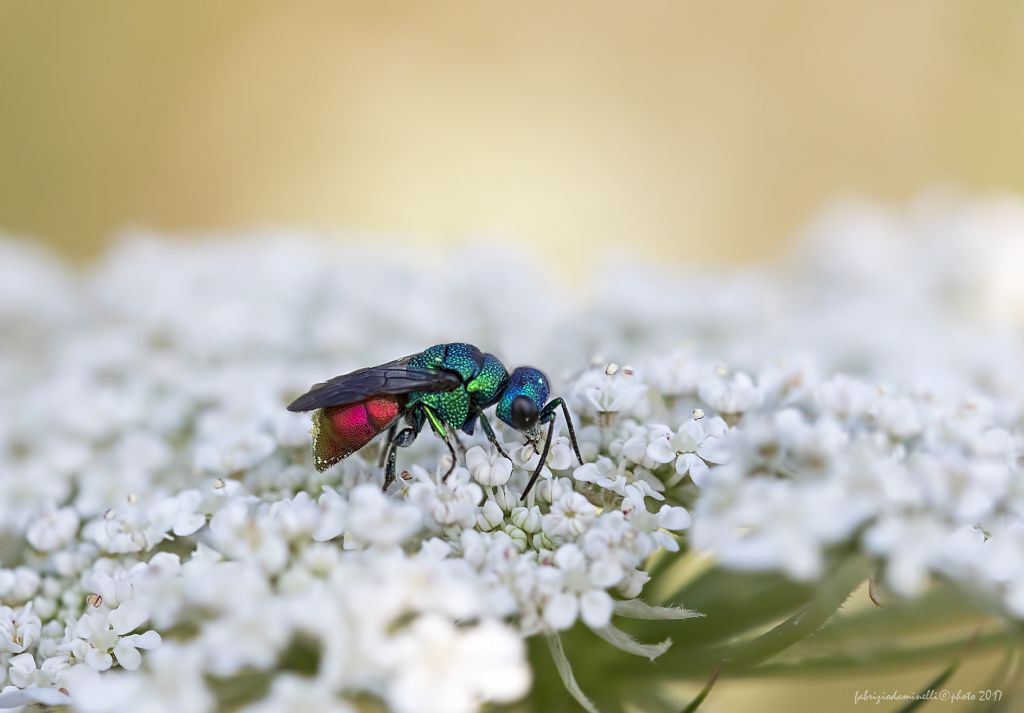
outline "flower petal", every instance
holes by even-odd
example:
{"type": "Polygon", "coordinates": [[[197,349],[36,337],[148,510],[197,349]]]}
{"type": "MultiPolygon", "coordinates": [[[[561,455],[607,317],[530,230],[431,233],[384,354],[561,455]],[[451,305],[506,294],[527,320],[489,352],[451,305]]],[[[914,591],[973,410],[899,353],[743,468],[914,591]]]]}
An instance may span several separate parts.
{"type": "Polygon", "coordinates": [[[586,624],[593,628],[606,626],[610,622],[613,608],[613,601],[606,591],[594,589],[584,593],[580,598],[581,617],[586,624]]]}
{"type": "Polygon", "coordinates": [[[552,628],[556,630],[564,630],[569,628],[575,623],[579,609],[579,604],[576,597],[567,593],[560,593],[550,599],[544,608],[544,621],[552,628]]]}
{"type": "Polygon", "coordinates": [[[116,609],[109,614],[109,622],[112,629],[119,635],[124,635],[133,631],[143,624],[148,618],[148,613],[146,609],[141,603],[130,601],[122,604],[116,609]]]}
{"type": "Polygon", "coordinates": [[[122,668],[131,671],[135,670],[141,665],[141,655],[137,649],[126,639],[121,639],[114,647],[114,655],[122,668]]]}

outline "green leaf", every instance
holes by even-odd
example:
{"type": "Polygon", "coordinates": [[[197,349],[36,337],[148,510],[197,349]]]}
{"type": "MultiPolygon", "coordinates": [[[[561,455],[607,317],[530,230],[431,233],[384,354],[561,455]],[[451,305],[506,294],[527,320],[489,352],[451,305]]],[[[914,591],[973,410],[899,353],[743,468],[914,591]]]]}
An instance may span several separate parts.
{"type": "Polygon", "coordinates": [[[703,617],[704,613],[673,606],[654,606],[637,599],[616,601],[614,607],[614,615],[641,620],[678,620],[703,617]]]}
{"type": "Polygon", "coordinates": [[[880,609],[872,606],[841,614],[830,621],[807,643],[809,647],[822,648],[850,647],[882,638],[892,640],[905,636],[927,632],[935,634],[944,629],[958,628],[988,613],[952,586],[941,586],[915,599],[896,599],[880,609]]]}
{"type": "Polygon", "coordinates": [[[885,644],[872,650],[859,651],[855,654],[841,654],[801,659],[779,663],[768,663],[742,671],[742,675],[759,677],[802,676],[823,673],[833,673],[891,671],[898,667],[923,666],[960,655],[966,646],[970,646],[973,654],[1021,642],[1021,638],[1009,630],[1004,630],[980,636],[964,637],[945,642],[917,647],[895,648],[885,644]]]}
{"type": "MultiPolygon", "coordinates": [[[[704,617],[687,622],[684,628],[678,629],[678,640],[686,640],[688,648],[722,642],[758,628],[789,615],[810,600],[815,590],[813,585],[794,582],[779,574],[736,572],[716,567],[704,572],[684,586],[673,589],[651,603],[685,602],[688,608],[703,613],[704,617]]],[[[642,640],[665,635],[664,624],[632,624],[628,629],[642,640]]]]}
{"type": "Polygon", "coordinates": [[[944,684],[953,674],[959,667],[961,661],[957,660],[944,670],[915,695],[915,697],[906,704],[893,713],[910,713],[916,710],[930,699],[925,698],[930,691],[933,691],[944,684]]]}
{"type": "Polygon", "coordinates": [[[603,627],[591,627],[592,631],[605,641],[623,652],[638,656],[644,657],[652,661],[663,654],[670,648],[672,641],[668,638],[656,644],[643,644],[625,632],[611,625],[603,627]]]}
{"type": "Polygon", "coordinates": [[[989,713],[993,711],[1006,710],[1006,706],[1015,698],[1014,691],[1020,684],[1020,667],[1021,659],[1019,646],[1012,646],[1007,649],[1006,654],[993,674],[983,685],[979,687],[979,691],[987,691],[991,695],[986,701],[980,697],[969,709],[975,713],[989,713]]]}
{"type": "Polygon", "coordinates": [[[858,557],[851,557],[842,563],[831,577],[821,583],[812,599],[792,615],[764,634],[738,642],[732,642],[683,650],[679,656],[673,658],[673,665],[690,670],[704,668],[709,661],[729,661],[731,670],[741,670],[753,667],[794,645],[819,630],[845,601],[850,594],[866,579],[870,570],[868,560],[858,557]]]}
{"type": "Polygon", "coordinates": [[[547,634],[546,640],[558,672],[566,689],[587,713],[598,713],[596,707],[584,693],[577,682],[573,673],[571,665],[565,654],[560,637],[556,634],[547,634]]]}

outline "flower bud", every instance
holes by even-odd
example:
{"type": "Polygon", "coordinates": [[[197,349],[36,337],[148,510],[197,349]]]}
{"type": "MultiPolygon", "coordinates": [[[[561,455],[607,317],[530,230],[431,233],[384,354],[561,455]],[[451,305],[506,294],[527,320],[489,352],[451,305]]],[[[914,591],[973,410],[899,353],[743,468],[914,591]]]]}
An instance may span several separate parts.
{"type": "Polygon", "coordinates": [[[511,514],[512,524],[530,534],[536,533],[541,528],[541,516],[539,507],[526,508],[521,506],[514,509],[511,514]]]}
{"type": "Polygon", "coordinates": [[[466,453],[466,463],[473,478],[483,486],[501,486],[507,483],[512,473],[512,464],[510,460],[501,456],[489,454],[480,446],[475,446],[466,453]]]}
{"type": "Polygon", "coordinates": [[[82,600],[80,592],[76,592],[71,589],[69,589],[62,593],[60,600],[61,606],[75,612],[80,609],[82,600]]]}
{"type": "Polygon", "coordinates": [[[546,479],[542,470],[541,476],[535,484],[534,491],[537,502],[549,504],[553,501],[552,482],[549,471],[548,476],[546,479]]]}
{"type": "Polygon", "coordinates": [[[57,602],[53,599],[48,597],[40,596],[33,599],[33,613],[42,619],[47,619],[53,617],[57,612],[57,602]]]}
{"type": "Polygon", "coordinates": [[[529,544],[529,536],[521,529],[513,525],[506,525],[504,529],[511,539],[514,545],[518,551],[522,552],[526,550],[529,544]]]}
{"type": "Polygon", "coordinates": [[[501,486],[494,489],[495,501],[504,513],[509,513],[518,505],[518,501],[510,492],[507,486],[501,486]]]}
{"type": "Polygon", "coordinates": [[[647,573],[640,570],[633,570],[625,576],[617,588],[623,597],[627,599],[631,599],[639,596],[645,584],[651,579],[647,573]]]}
{"type": "Polygon", "coordinates": [[[487,500],[478,514],[477,521],[477,528],[484,531],[489,531],[497,527],[503,523],[504,519],[504,514],[502,510],[496,502],[492,500],[487,500]]]}
{"type": "Polygon", "coordinates": [[[556,547],[554,543],[543,531],[533,535],[532,542],[535,549],[540,550],[552,550],[556,547]]]}

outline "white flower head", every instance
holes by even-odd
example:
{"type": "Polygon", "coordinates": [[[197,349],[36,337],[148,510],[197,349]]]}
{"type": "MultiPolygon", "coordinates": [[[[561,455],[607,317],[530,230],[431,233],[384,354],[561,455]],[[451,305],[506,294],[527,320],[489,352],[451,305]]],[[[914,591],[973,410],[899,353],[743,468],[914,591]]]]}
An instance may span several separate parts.
{"type": "Polygon", "coordinates": [[[11,605],[24,603],[36,594],[40,587],[42,580],[40,576],[33,568],[26,566],[20,566],[12,569],[0,569],[0,602],[11,605]]]}
{"type": "Polygon", "coordinates": [[[476,523],[477,509],[483,498],[483,491],[477,483],[470,481],[468,472],[465,468],[457,467],[445,478],[443,472],[432,477],[422,468],[416,465],[412,468],[413,482],[409,487],[409,502],[417,504],[421,512],[429,514],[431,520],[441,527],[456,525],[469,528],[476,523]]]}
{"type": "Polygon", "coordinates": [[[40,619],[32,612],[32,602],[16,609],[5,606],[0,607],[0,652],[18,654],[30,649],[35,642],[39,640],[42,625],[40,619]]]}
{"type": "Polygon", "coordinates": [[[397,713],[470,713],[486,702],[511,702],[525,694],[531,679],[525,660],[525,648],[521,639],[504,625],[493,622],[485,622],[467,629],[459,629],[450,622],[435,616],[419,617],[395,638],[395,672],[386,692],[388,701],[397,713]]]}
{"type": "Polygon", "coordinates": [[[304,711],[320,713],[355,713],[356,709],[345,701],[325,682],[319,679],[300,676],[292,674],[282,674],[274,678],[269,692],[266,697],[241,709],[240,713],[277,713],[281,711],[304,711]]]}
{"type": "Polygon", "coordinates": [[[758,407],[764,402],[764,393],[747,373],[741,371],[730,374],[723,370],[717,370],[712,375],[705,378],[699,383],[698,392],[701,400],[719,413],[728,414],[741,414],[758,407]]]}
{"type": "Polygon", "coordinates": [[[560,547],[554,554],[554,568],[546,568],[540,573],[543,578],[541,587],[549,591],[549,598],[544,607],[544,622],[556,631],[570,628],[579,616],[590,627],[601,627],[608,624],[612,615],[613,601],[604,588],[614,583],[618,571],[595,566],[589,562],[581,549],[576,544],[567,544],[560,547]]]}
{"type": "Polygon", "coordinates": [[[80,522],[80,517],[74,509],[69,507],[65,507],[40,514],[27,530],[26,538],[35,549],[46,552],[53,551],[64,547],[71,542],[78,530],[80,522]]]}
{"type": "Polygon", "coordinates": [[[361,485],[352,489],[349,495],[348,514],[348,530],[346,530],[346,542],[361,543],[384,546],[391,546],[399,544],[418,531],[422,525],[423,517],[420,510],[413,506],[401,503],[382,494],[379,487],[371,485],[361,485]]]}
{"type": "Polygon", "coordinates": [[[600,419],[605,420],[620,414],[628,415],[635,412],[645,410],[648,387],[633,374],[621,369],[590,369],[576,381],[573,391],[574,399],[583,413],[591,414],[600,419]]]}
{"type": "Polygon", "coordinates": [[[550,511],[541,518],[544,531],[550,537],[556,539],[577,537],[586,531],[597,515],[597,508],[578,492],[567,492],[551,504],[550,511]]]}
{"type": "Polygon", "coordinates": [[[627,521],[640,532],[648,533],[658,545],[670,551],[678,551],[679,546],[675,539],[667,531],[677,531],[686,529],[691,525],[691,516],[684,507],[662,504],[657,512],[649,512],[646,505],[647,494],[639,487],[631,485],[626,487],[626,496],[622,505],[622,511],[627,521]]]}
{"type": "Polygon", "coordinates": [[[66,657],[58,656],[47,658],[39,667],[31,653],[22,653],[11,658],[8,671],[8,678],[13,685],[22,689],[37,687],[43,688],[53,686],[58,683],[64,671],[68,669],[70,665],[66,657]]]}
{"type": "MultiPolygon", "coordinates": [[[[149,236],[130,237],[85,271],[0,240],[0,473],[0,528],[17,559],[0,570],[0,706],[67,705],[90,712],[207,713],[222,704],[219,678],[260,677],[259,697],[236,703],[249,713],[293,708],[348,713],[369,697],[397,711],[471,711],[490,704],[514,704],[531,683],[523,638],[587,624],[620,649],[652,652],[609,626],[612,613],[672,614],[635,600],[669,590],[646,565],[680,547],[723,568],[769,572],[814,584],[842,553],[872,559],[890,590],[916,597],[937,577],[1011,617],[1024,620],[1024,369],[1024,342],[1015,326],[978,318],[976,297],[1014,272],[1003,264],[995,281],[981,239],[1020,241],[1024,204],[1012,202],[998,209],[973,203],[908,221],[860,207],[828,219],[788,262],[726,274],[672,273],[614,265],[586,310],[568,303],[521,265],[515,301],[479,265],[493,260],[459,254],[468,269],[453,272],[371,247],[362,252],[284,236],[245,242],[172,243],[149,236]],[[421,349],[453,329],[500,355],[542,365],[568,400],[585,465],[578,465],[561,412],[544,464],[536,431],[503,455],[480,435],[453,467],[429,431],[402,452],[403,478],[384,494],[377,460],[387,433],[320,472],[311,456],[308,416],[287,411],[289,400],[313,383],[421,349]],[[300,677],[285,658],[309,645],[318,651],[316,671],[300,677]],[[635,359],[636,368],[581,359],[594,349],[635,359]],[[399,309],[380,284],[398,284],[419,298],[399,309]],[[539,469],[540,478],[524,499],[526,481],[539,469]]],[[[386,395],[365,405],[376,427],[394,406],[386,395]]],[[[450,403],[472,415],[481,404],[454,389],[450,403]]],[[[416,426],[416,412],[392,424],[416,426]]]]}
{"type": "Polygon", "coordinates": [[[474,446],[467,451],[466,458],[467,467],[474,480],[482,486],[502,486],[508,482],[512,473],[512,462],[500,454],[496,450],[489,452],[479,446],[474,446]]]}

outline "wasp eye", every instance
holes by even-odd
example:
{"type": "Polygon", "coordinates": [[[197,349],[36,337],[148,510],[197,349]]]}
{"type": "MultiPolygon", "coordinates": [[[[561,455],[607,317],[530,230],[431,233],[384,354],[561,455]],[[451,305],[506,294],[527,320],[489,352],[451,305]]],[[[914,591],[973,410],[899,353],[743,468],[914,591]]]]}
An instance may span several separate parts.
{"type": "Polygon", "coordinates": [[[536,404],[532,399],[525,395],[519,395],[513,399],[510,410],[511,424],[515,429],[522,431],[528,430],[534,426],[538,417],[538,412],[536,404]]]}

